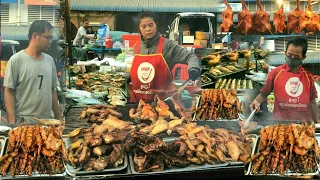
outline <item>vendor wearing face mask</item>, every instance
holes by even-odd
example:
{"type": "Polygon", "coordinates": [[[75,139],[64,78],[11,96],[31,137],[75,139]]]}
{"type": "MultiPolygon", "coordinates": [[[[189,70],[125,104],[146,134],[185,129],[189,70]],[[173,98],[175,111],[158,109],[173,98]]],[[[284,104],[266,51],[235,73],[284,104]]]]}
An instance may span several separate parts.
{"type": "Polygon", "coordinates": [[[319,117],[317,104],[315,100],[317,97],[317,93],[311,73],[307,72],[301,65],[306,56],[308,45],[307,40],[303,38],[295,38],[287,43],[285,54],[286,56],[286,63],[272,70],[268,75],[260,94],[258,95],[250,106],[251,110],[256,109],[260,112],[259,104],[267,101],[267,97],[273,90],[275,97],[274,110],[272,118],[275,120],[290,120],[313,121],[319,121],[318,116],[319,117]]]}
{"type": "Polygon", "coordinates": [[[149,11],[143,11],[138,15],[139,29],[141,36],[141,41],[137,42],[134,47],[135,55],[132,64],[130,73],[131,83],[129,86],[131,91],[131,102],[137,102],[141,99],[148,101],[153,101],[156,92],[165,92],[160,94],[161,98],[165,98],[169,96],[168,92],[174,88],[172,84],[173,79],[172,70],[175,64],[188,64],[188,73],[190,78],[194,81],[200,77],[201,73],[199,60],[194,53],[190,53],[187,49],[183,48],[173,41],[162,37],[158,31],[158,25],[155,14],[149,11]]]}

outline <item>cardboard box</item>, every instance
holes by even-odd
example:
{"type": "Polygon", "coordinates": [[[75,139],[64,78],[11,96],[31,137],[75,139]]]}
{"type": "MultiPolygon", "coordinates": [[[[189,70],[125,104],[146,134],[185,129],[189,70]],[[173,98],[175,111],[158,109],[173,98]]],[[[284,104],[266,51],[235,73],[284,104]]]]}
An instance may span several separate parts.
{"type": "Polygon", "coordinates": [[[183,36],[190,36],[190,31],[183,31],[183,36]]]}
{"type": "Polygon", "coordinates": [[[207,45],[208,41],[206,40],[201,40],[197,39],[194,41],[194,45],[197,46],[201,46],[203,48],[207,48],[207,45]]]}
{"type": "Polygon", "coordinates": [[[209,33],[205,32],[197,31],[195,33],[196,39],[201,40],[209,40],[209,33]]]}
{"type": "Polygon", "coordinates": [[[224,49],[223,44],[224,43],[215,43],[217,44],[212,44],[212,49],[224,49]]]}
{"type": "Polygon", "coordinates": [[[183,42],[181,43],[186,44],[193,44],[194,42],[194,36],[183,36],[183,42]]]}

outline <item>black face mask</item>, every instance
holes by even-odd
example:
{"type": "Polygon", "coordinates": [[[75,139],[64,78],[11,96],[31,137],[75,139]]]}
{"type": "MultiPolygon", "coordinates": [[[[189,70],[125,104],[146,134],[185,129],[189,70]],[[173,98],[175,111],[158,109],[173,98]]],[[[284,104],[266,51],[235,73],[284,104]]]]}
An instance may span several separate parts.
{"type": "Polygon", "coordinates": [[[299,67],[302,63],[302,59],[292,58],[286,56],[286,61],[288,64],[290,68],[295,68],[299,67]]]}

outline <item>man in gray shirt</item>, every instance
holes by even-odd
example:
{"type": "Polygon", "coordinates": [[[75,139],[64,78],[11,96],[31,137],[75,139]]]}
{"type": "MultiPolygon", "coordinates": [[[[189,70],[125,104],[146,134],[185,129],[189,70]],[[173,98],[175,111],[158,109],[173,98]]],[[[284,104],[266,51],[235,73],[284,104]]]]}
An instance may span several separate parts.
{"type": "Polygon", "coordinates": [[[8,121],[11,126],[20,124],[21,118],[24,118],[28,124],[32,124],[36,123],[34,117],[45,119],[51,118],[52,110],[56,119],[62,120],[62,114],[58,104],[57,94],[55,89],[57,86],[57,71],[52,57],[42,52],[49,50],[53,36],[53,27],[49,22],[41,20],[36,20],[31,26],[29,30],[28,37],[30,41],[27,48],[13,55],[9,60],[5,71],[4,86],[4,96],[5,104],[8,116],[8,121]]]}
{"type": "Polygon", "coordinates": [[[78,30],[75,38],[73,42],[74,47],[75,46],[80,46],[85,44],[83,42],[84,38],[91,39],[89,40],[94,39],[94,38],[87,35],[87,29],[89,25],[89,22],[86,18],[84,21],[83,19],[82,25],[78,30]]]}

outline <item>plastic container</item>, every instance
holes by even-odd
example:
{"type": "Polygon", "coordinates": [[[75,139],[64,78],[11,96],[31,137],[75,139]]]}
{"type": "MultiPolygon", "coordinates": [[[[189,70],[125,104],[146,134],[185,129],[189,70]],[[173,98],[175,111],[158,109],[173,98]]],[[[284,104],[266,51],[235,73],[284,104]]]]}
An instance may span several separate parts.
{"type": "Polygon", "coordinates": [[[109,36],[107,39],[106,37],[105,43],[105,47],[108,48],[112,48],[113,46],[113,42],[111,38],[109,36]]]}
{"type": "Polygon", "coordinates": [[[124,42],[127,41],[129,41],[129,47],[133,47],[136,42],[138,42],[140,39],[140,35],[131,35],[133,34],[129,35],[125,34],[121,36],[123,37],[122,38],[124,42]]]}

